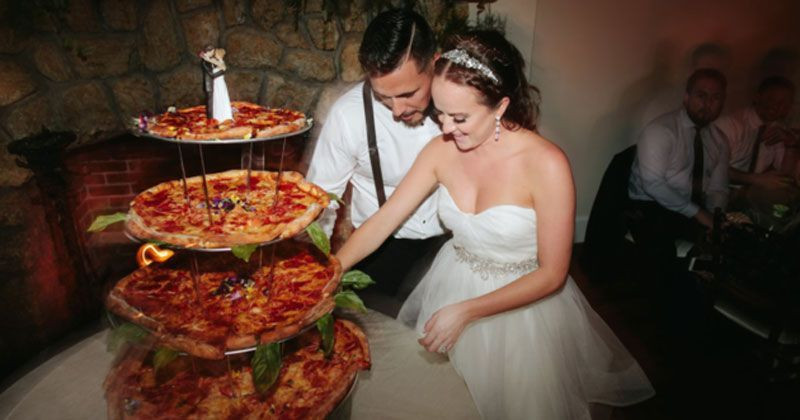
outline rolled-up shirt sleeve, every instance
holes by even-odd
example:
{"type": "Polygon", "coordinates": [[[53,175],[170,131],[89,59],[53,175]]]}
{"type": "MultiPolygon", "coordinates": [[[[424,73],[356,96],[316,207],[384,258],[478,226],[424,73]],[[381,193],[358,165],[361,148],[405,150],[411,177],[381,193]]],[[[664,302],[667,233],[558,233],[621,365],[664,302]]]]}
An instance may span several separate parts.
{"type": "Polygon", "coordinates": [[[679,146],[674,139],[675,134],[671,133],[666,127],[654,125],[646,128],[640,138],[637,148],[637,156],[642,188],[647,195],[651,197],[663,207],[681,214],[687,217],[693,217],[700,208],[690,200],[690,195],[675,188],[668,183],[669,169],[671,162],[672,149],[679,146]]]}
{"type": "MultiPolygon", "coordinates": [[[[331,110],[317,140],[316,145],[309,164],[307,179],[327,191],[341,197],[345,190],[347,185],[353,174],[357,158],[353,147],[354,139],[348,139],[345,133],[349,132],[343,126],[347,123],[343,118],[339,118],[338,112],[331,110]]],[[[338,205],[335,201],[331,201],[329,207],[324,210],[319,222],[326,234],[330,237],[334,227],[338,205]]]]}

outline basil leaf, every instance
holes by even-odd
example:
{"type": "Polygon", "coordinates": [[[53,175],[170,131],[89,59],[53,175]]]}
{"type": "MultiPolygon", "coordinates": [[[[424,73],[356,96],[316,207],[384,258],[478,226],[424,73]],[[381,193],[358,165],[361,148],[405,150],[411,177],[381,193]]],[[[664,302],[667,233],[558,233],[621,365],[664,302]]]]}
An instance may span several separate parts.
{"type": "Polygon", "coordinates": [[[346,204],[345,203],[337,194],[329,192],[327,193],[330,200],[335,201],[342,205],[346,204]]]}
{"type": "Polygon", "coordinates": [[[86,231],[91,232],[102,231],[110,225],[118,222],[125,221],[127,217],[127,213],[116,213],[109,215],[103,215],[97,216],[90,226],[86,231]]]}
{"type": "Polygon", "coordinates": [[[335,302],[337,307],[344,308],[348,308],[356,310],[363,313],[366,312],[366,308],[362,300],[357,296],[355,292],[349,290],[345,290],[338,293],[334,296],[335,302]]]}
{"type": "Polygon", "coordinates": [[[262,344],[258,345],[251,361],[253,380],[254,385],[257,391],[261,394],[265,394],[276,381],[280,372],[282,362],[281,347],[281,343],[272,343],[268,344],[262,344]]]}
{"type": "Polygon", "coordinates": [[[359,290],[363,289],[375,283],[371,278],[371,277],[362,271],[358,270],[351,270],[343,275],[341,282],[342,285],[347,287],[348,286],[354,289],[359,290]]]}
{"type": "Polygon", "coordinates": [[[163,347],[159,347],[155,352],[153,359],[153,366],[156,373],[157,373],[159,369],[166,366],[178,357],[179,353],[175,350],[169,348],[163,347]]]}
{"type": "Polygon", "coordinates": [[[317,222],[312,222],[306,229],[306,231],[315,246],[326,255],[330,255],[330,244],[329,240],[327,236],[323,230],[317,222]]]}
{"type": "Polygon", "coordinates": [[[258,244],[248,244],[244,245],[240,245],[231,247],[231,252],[237,257],[245,261],[245,262],[249,262],[249,259],[253,252],[258,248],[258,244]]]}
{"type": "Polygon", "coordinates": [[[334,344],[334,320],[332,314],[328,313],[321,318],[316,322],[316,326],[321,335],[321,346],[326,357],[330,357],[332,353],[334,344]]]}
{"type": "Polygon", "coordinates": [[[137,343],[140,342],[150,334],[146,330],[139,326],[131,323],[124,323],[110,331],[108,336],[107,347],[108,351],[112,352],[117,352],[125,342],[137,343]]]}

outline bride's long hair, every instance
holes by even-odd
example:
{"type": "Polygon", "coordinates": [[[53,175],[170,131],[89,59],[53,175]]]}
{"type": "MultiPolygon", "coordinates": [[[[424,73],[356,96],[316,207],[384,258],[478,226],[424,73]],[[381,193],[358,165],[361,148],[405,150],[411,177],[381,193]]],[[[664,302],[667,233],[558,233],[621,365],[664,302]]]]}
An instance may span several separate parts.
{"type": "Polygon", "coordinates": [[[470,86],[476,89],[482,94],[483,104],[493,108],[497,106],[504,96],[511,100],[502,118],[503,126],[510,130],[515,130],[521,127],[535,131],[539,113],[539,90],[527,81],[524,70],[524,59],[518,49],[495,30],[479,30],[456,35],[447,40],[442,51],[463,50],[470,57],[486,67],[496,77],[496,81],[487,75],[487,72],[462,62],[455,62],[443,56],[435,63],[435,75],[443,75],[447,80],[457,84],[470,86]]]}

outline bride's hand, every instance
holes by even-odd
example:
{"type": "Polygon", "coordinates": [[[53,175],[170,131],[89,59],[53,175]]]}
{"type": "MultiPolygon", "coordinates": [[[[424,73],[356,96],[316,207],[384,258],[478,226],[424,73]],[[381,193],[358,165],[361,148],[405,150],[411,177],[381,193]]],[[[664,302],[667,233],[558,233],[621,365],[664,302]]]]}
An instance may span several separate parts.
{"type": "Polygon", "coordinates": [[[463,302],[446,306],[435,312],[427,322],[424,327],[425,336],[417,341],[430,352],[435,352],[444,353],[452,349],[452,348],[460,336],[463,330],[470,321],[468,314],[466,310],[466,306],[463,302]]]}

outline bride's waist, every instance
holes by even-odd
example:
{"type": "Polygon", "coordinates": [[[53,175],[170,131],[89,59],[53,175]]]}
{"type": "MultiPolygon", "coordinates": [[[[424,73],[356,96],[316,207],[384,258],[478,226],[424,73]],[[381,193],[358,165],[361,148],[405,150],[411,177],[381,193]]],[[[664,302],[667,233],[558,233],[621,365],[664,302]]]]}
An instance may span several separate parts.
{"type": "Polygon", "coordinates": [[[480,254],[458,244],[452,242],[452,246],[455,251],[456,258],[459,262],[467,264],[473,272],[480,274],[482,278],[486,279],[490,276],[498,276],[511,274],[520,275],[536,270],[538,267],[538,261],[536,257],[511,260],[507,257],[502,260],[494,257],[480,254]]]}

